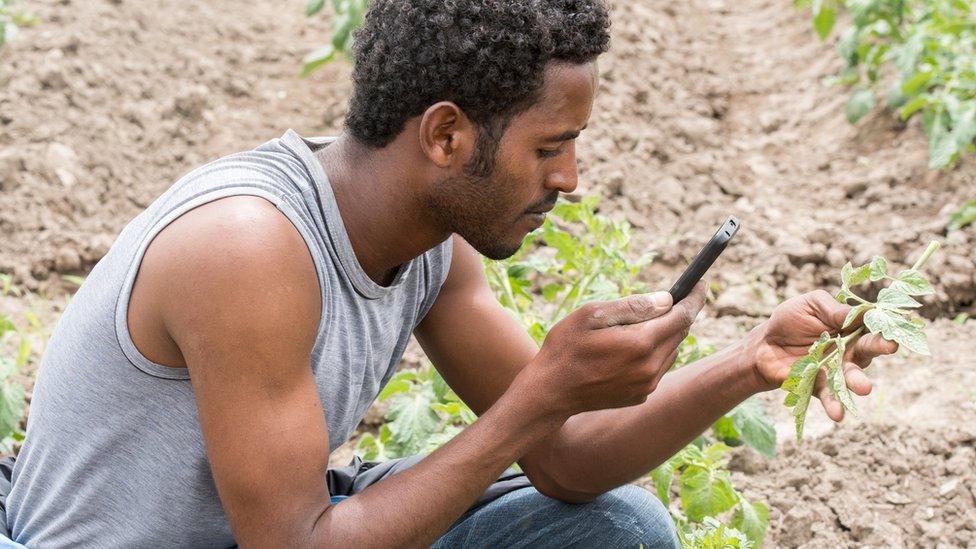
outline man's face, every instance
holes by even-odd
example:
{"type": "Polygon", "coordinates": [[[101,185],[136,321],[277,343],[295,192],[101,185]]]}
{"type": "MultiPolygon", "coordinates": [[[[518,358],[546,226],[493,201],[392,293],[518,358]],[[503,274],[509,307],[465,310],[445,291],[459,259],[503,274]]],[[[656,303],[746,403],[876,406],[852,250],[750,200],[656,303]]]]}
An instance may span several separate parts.
{"type": "Polygon", "coordinates": [[[537,103],[512,119],[497,145],[497,152],[492,156],[492,147],[482,148],[481,155],[477,149],[462,174],[447,177],[436,183],[429,197],[430,204],[451,231],[460,235],[480,253],[492,259],[503,259],[511,256],[519,249],[526,234],[542,224],[545,212],[551,209],[560,193],[572,192],[577,187],[577,168],[574,139],[586,125],[590,115],[598,80],[597,63],[578,64],[553,62],[547,68],[543,87],[537,103]]]}

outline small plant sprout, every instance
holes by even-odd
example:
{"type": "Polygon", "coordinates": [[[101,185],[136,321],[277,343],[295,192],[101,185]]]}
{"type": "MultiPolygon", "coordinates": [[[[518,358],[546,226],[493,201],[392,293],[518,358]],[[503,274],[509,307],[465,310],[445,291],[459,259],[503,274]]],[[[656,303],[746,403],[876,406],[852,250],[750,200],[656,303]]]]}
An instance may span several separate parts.
{"type": "Polygon", "coordinates": [[[802,439],[805,418],[817,376],[821,370],[826,369],[827,386],[847,410],[856,415],[856,407],[844,377],[843,360],[846,348],[865,333],[880,334],[886,339],[898,343],[902,348],[924,355],[930,354],[923,321],[913,311],[922,305],[914,298],[935,293],[933,287],[921,271],[932,255],[941,245],[932,241],[912,268],[901,271],[894,276],[888,274],[888,263],[885,258],[876,255],[869,263],[855,268],[849,262],[841,269],[842,287],[836,298],[842,303],[856,302],[847,316],[839,334],[824,332],[810,348],[808,353],[793,363],[789,376],[781,386],[787,393],[784,404],[793,409],[797,440],[802,439]],[[869,282],[877,282],[883,280],[891,281],[889,286],[880,290],[875,303],[856,295],[851,288],[869,282]],[[844,333],[863,316],[863,326],[848,333],[844,333]]]}

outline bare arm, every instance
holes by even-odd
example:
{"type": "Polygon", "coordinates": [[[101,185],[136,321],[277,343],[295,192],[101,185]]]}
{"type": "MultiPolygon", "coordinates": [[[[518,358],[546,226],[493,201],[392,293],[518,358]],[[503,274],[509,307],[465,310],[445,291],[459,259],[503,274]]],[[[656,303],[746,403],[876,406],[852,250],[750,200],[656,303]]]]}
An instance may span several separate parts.
{"type": "MultiPolygon", "coordinates": [[[[724,414],[752,394],[779,386],[797,352],[804,350],[827,326],[817,319],[830,317],[843,319],[847,309],[820,292],[783,304],[778,325],[781,338],[797,340],[785,352],[780,341],[771,341],[765,324],[752,331],[744,341],[664,377],[643,404],[626,408],[588,411],[572,416],[562,427],[543,438],[519,462],[538,489],[548,495],[569,501],[585,501],[615,487],[635,479],[662,463],[724,414]],[[776,360],[766,360],[767,372],[775,362],[778,372],[764,377],[757,365],[757,356],[768,357],[777,353],[776,360]]],[[[454,258],[448,280],[432,310],[417,331],[418,339],[449,384],[477,414],[487,410],[523,367],[541,359],[538,348],[513,315],[500,306],[487,285],[480,256],[466,243],[456,236],[454,258]]],[[[869,339],[860,350],[857,366],[865,367],[872,357],[892,349],[869,339]]],[[[848,368],[848,384],[861,395],[870,387],[858,368],[848,368]]],[[[702,297],[700,293],[674,307],[697,311],[702,297]]],[[[669,303],[655,311],[647,311],[646,317],[672,313],[669,303]]],[[[830,404],[827,412],[836,420],[841,419],[836,407],[830,404]]],[[[674,356],[661,357],[664,370],[673,362],[674,356]]]]}
{"type": "Polygon", "coordinates": [[[272,205],[260,199],[237,197],[219,200],[189,212],[168,226],[151,244],[139,276],[159,310],[168,335],[176,342],[189,369],[208,455],[218,493],[240,546],[313,546],[382,547],[427,545],[444,532],[504,469],[522,455],[532,443],[563,422],[568,413],[541,400],[524,374],[469,430],[409,470],[381,482],[335,506],[331,506],[325,478],[329,454],[328,428],[310,366],[310,354],[321,313],[319,288],[312,260],[299,233],[272,205]]]}

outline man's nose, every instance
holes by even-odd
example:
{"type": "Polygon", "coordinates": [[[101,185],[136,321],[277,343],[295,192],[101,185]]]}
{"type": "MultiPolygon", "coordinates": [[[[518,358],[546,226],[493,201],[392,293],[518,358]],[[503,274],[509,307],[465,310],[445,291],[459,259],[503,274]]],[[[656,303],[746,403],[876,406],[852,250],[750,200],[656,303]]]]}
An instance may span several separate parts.
{"type": "Polygon", "coordinates": [[[578,182],[578,168],[575,150],[575,143],[571,143],[567,152],[559,158],[560,160],[559,164],[555,166],[553,171],[549,173],[546,179],[546,187],[550,189],[557,190],[563,193],[572,193],[577,188],[578,182]]]}

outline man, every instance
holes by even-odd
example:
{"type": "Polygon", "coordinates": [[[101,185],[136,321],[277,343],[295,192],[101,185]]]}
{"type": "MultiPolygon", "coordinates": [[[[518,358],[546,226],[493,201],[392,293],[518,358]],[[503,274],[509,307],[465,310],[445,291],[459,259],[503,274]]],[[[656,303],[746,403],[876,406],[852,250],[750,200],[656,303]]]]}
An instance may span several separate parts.
{"type": "MultiPolygon", "coordinates": [[[[793,362],[823,330],[838,330],[848,310],[821,291],[787,301],[740,343],[665,377],[680,343],[703,304],[703,288],[676,305],[665,292],[585,305],[555,326],[541,350],[492,297],[478,256],[509,257],[561,194],[577,188],[574,140],[587,125],[598,81],[596,58],[607,49],[609,20],[601,0],[373,0],[357,39],[353,95],[344,133],[336,139],[307,140],[290,131],[252,151],[223,158],[188,174],[128,225],[72,301],[52,336],[39,371],[25,443],[14,467],[6,512],[12,539],[30,546],[258,546],[307,547],[492,546],[675,546],[674,524],[650,493],[626,484],[657,466],[747,396],[779,387],[793,362]],[[394,473],[346,487],[342,502],[332,503],[327,476],[328,454],[345,441],[395,369],[411,332],[479,420],[446,445],[394,473]],[[531,483],[467,511],[508,465],[518,461],[531,483]]],[[[846,379],[856,394],[867,394],[871,385],[859,368],[895,345],[869,336],[847,353],[846,379]]],[[[821,379],[817,388],[829,416],[840,421],[843,408],[824,393],[821,379]]]]}

